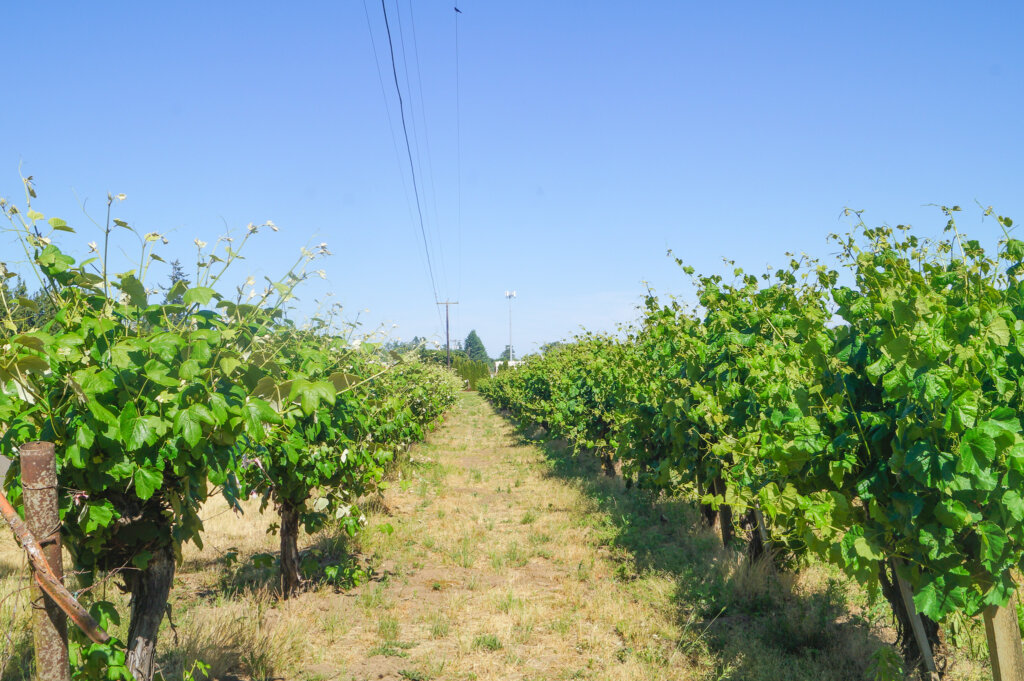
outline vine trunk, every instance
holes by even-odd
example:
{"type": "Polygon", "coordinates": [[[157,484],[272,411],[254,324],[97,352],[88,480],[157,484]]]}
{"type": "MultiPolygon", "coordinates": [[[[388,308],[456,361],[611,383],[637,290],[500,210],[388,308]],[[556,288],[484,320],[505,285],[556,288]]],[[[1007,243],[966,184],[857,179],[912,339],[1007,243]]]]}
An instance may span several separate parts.
{"type": "Polygon", "coordinates": [[[280,534],[281,550],[281,586],[283,598],[287,599],[299,591],[301,583],[300,564],[297,543],[298,543],[299,513],[297,509],[287,503],[283,503],[280,510],[281,522],[280,534]]]}
{"type": "Polygon", "coordinates": [[[127,646],[127,665],[136,681],[151,681],[154,675],[157,638],[159,628],[165,612],[175,572],[175,562],[172,548],[168,545],[156,549],[146,568],[129,574],[128,587],[131,594],[131,610],[127,646]]]}

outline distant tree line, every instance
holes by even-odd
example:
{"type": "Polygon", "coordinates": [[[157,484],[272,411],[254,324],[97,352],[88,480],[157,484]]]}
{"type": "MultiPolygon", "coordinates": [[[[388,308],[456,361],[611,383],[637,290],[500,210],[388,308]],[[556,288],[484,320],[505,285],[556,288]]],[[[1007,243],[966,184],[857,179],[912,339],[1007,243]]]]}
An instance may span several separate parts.
{"type": "MultiPolygon", "coordinates": [[[[497,361],[489,356],[484,344],[475,330],[469,332],[462,344],[462,349],[452,349],[450,354],[453,371],[465,381],[469,390],[475,390],[478,381],[507,366],[510,351],[507,345],[497,361]]],[[[400,352],[416,352],[423,361],[444,365],[447,363],[448,352],[444,349],[427,348],[428,338],[416,336],[410,341],[392,341],[385,347],[400,352]]],[[[562,346],[560,341],[541,346],[542,352],[562,346]]]]}

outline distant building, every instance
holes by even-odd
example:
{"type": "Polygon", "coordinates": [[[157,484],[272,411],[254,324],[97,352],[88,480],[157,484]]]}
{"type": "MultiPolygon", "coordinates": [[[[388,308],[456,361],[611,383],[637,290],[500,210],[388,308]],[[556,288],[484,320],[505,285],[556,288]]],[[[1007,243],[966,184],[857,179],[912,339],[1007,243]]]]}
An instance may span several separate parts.
{"type": "Polygon", "coordinates": [[[499,370],[505,368],[507,364],[507,368],[514,368],[522,364],[522,360],[496,360],[494,366],[494,373],[491,375],[496,375],[499,370]]]}

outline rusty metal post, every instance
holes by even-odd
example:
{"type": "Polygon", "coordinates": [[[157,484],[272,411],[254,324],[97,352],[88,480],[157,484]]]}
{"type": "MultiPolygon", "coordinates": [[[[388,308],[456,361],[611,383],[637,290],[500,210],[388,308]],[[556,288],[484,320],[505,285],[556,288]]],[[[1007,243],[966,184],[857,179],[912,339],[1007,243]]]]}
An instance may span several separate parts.
{"type": "MultiPolygon", "coordinates": [[[[43,551],[47,563],[56,577],[63,582],[62,554],[56,469],[55,445],[48,442],[32,442],[22,445],[19,449],[26,523],[32,535],[36,537],[43,551]]],[[[70,670],[68,654],[66,616],[59,606],[33,582],[32,595],[33,607],[33,633],[37,678],[41,681],[70,681],[70,670]]]]}

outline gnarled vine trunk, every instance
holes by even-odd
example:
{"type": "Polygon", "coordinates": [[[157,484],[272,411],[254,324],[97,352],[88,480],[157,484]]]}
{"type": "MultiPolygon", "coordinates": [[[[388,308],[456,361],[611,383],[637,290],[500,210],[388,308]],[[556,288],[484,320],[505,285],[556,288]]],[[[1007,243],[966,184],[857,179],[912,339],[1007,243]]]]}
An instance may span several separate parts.
{"type": "Polygon", "coordinates": [[[131,596],[130,621],[127,642],[127,665],[136,681],[152,681],[155,669],[155,656],[159,627],[164,616],[175,572],[175,559],[171,546],[164,546],[153,550],[153,556],[144,570],[129,573],[127,583],[131,596]]]}
{"type": "Polygon", "coordinates": [[[287,599],[299,591],[301,584],[300,564],[297,544],[298,540],[299,518],[299,513],[297,509],[283,502],[280,507],[281,526],[280,531],[280,542],[281,586],[283,598],[287,599]]]}
{"type": "Polygon", "coordinates": [[[749,560],[753,562],[767,555],[767,541],[766,534],[759,511],[755,508],[751,508],[747,512],[741,522],[741,526],[749,532],[749,540],[747,550],[749,560]]]}
{"type": "MultiPolygon", "coordinates": [[[[732,512],[731,507],[723,503],[719,506],[718,515],[720,525],[720,529],[723,545],[727,547],[731,543],[733,536],[732,512]]],[[[716,477],[712,482],[712,490],[715,495],[724,497],[726,489],[724,482],[720,477],[716,477]]]]}
{"type": "MultiPolygon", "coordinates": [[[[699,507],[702,519],[706,527],[713,528],[717,517],[717,513],[711,505],[700,503],[699,507]]],[[[706,486],[698,475],[697,482],[698,498],[702,498],[707,493],[713,493],[713,486],[706,486]]]]}
{"type": "Polygon", "coordinates": [[[612,453],[608,451],[603,451],[600,456],[604,474],[608,477],[616,477],[616,473],[615,464],[612,453]]]}

